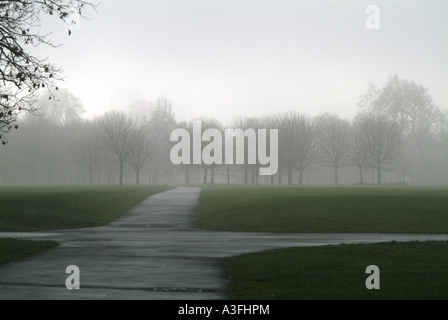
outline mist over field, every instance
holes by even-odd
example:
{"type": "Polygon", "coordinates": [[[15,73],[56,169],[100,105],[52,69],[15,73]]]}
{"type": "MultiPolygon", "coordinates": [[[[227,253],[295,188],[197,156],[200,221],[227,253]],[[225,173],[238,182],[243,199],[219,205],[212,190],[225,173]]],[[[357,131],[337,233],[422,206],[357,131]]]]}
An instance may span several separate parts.
{"type": "MultiPolygon", "coordinates": [[[[59,90],[60,101],[48,100],[44,97],[37,103],[42,116],[25,115],[18,120],[19,129],[8,134],[8,143],[1,148],[0,182],[6,184],[191,184],[210,183],[233,184],[298,184],[302,185],[343,184],[446,185],[448,181],[448,132],[442,110],[427,101],[431,97],[414,83],[392,76],[373,102],[367,102],[353,119],[346,120],[333,113],[324,113],[314,117],[304,112],[283,112],[261,117],[241,117],[229,122],[222,122],[215,118],[195,118],[196,123],[200,121],[202,131],[193,135],[193,121],[183,122],[176,121],[173,104],[166,98],[160,98],[155,102],[136,102],[131,112],[111,111],[92,119],[82,118],[83,104],[67,90],[59,90]],[[261,138],[258,129],[266,129],[268,139],[272,129],[278,130],[277,155],[278,168],[273,176],[260,175],[260,169],[265,167],[255,149],[249,148],[251,141],[247,136],[242,142],[244,154],[242,164],[224,162],[227,150],[224,139],[219,145],[219,162],[194,164],[193,160],[175,165],[170,159],[171,151],[178,142],[169,140],[174,129],[184,129],[189,135],[184,139],[193,148],[193,139],[201,140],[198,151],[202,154],[207,146],[213,143],[200,138],[207,129],[215,129],[222,133],[219,137],[225,138],[225,129],[253,130],[255,142],[261,138]],[[399,87],[389,101],[383,104],[384,92],[393,91],[395,86],[399,87]],[[250,152],[254,153],[255,162],[249,163],[250,152]],[[393,100],[404,100],[403,104],[395,106],[393,100]],[[411,96],[419,94],[420,104],[411,96]],[[410,91],[404,95],[401,87],[410,91]]],[[[217,147],[210,155],[218,152],[217,147]]],[[[193,156],[193,149],[187,159],[193,156]]]]}

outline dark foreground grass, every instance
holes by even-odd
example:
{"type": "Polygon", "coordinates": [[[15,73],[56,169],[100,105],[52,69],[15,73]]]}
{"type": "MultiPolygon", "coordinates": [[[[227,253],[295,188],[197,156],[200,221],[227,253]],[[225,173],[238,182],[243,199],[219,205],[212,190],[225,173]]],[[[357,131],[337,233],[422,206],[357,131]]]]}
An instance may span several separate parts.
{"type": "Polygon", "coordinates": [[[306,247],[282,249],[250,254],[225,259],[225,269],[230,281],[231,297],[237,299],[273,300],[277,299],[290,300],[311,299],[315,300],[352,299],[362,300],[367,299],[387,299],[398,300],[407,299],[444,300],[448,299],[448,242],[409,242],[405,243],[389,242],[390,243],[351,245],[337,245],[318,247],[306,247]],[[368,265],[377,265],[380,270],[380,290],[368,290],[364,284],[368,276],[365,272],[368,265]]]}
{"type": "Polygon", "coordinates": [[[160,186],[42,186],[29,187],[25,186],[0,186],[0,231],[36,231],[90,227],[104,225],[118,218],[140,202],[151,195],[167,190],[173,187],[160,185],[160,186]]]}
{"type": "MultiPolygon", "coordinates": [[[[167,190],[173,187],[160,185],[160,186],[28,186],[0,186],[0,231],[36,231],[90,227],[104,225],[118,218],[140,202],[151,195],[167,190]]],[[[36,241],[16,239],[0,239],[0,265],[12,261],[55,247],[59,243],[52,241],[36,241]]]]}
{"type": "Polygon", "coordinates": [[[370,187],[259,187],[207,187],[202,190],[199,205],[196,226],[203,229],[233,231],[268,232],[352,232],[371,233],[375,232],[392,233],[448,233],[448,188],[408,188],[386,187],[382,188],[370,187]]]}
{"type": "Polygon", "coordinates": [[[4,239],[0,239],[0,265],[16,260],[23,258],[30,255],[36,254],[45,250],[58,246],[58,243],[53,241],[36,241],[17,239],[13,239],[8,238],[4,239]]]}

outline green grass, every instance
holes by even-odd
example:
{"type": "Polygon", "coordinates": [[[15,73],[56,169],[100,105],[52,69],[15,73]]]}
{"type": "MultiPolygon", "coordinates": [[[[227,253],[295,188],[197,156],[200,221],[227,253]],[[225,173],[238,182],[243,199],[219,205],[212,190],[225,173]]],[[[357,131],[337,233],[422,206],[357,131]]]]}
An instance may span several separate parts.
{"type": "Polygon", "coordinates": [[[386,187],[382,188],[372,187],[276,187],[204,187],[200,198],[196,226],[203,229],[233,231],[264,232],[309,232],[313,233],[326,232],[356,232],[371,233],[375,232],[394,233],[448,233],[448,188],[408,188],[386,187]]]}
{"type": "MultiPolygon", "coordinates": [[[[6,232],[23,231],[38,231],[90,227],[104,225],[118,218],[149,196],[173,188],[169,186],[88,186],[70,186],[0,186],[0,231],[6,232]]],[[[0,265],[12,261],[40,252],[58,245],[55,241],[36,241],[6,238],[8,239],[0,239],[0,265]]]]}
{"type": "Polygon", "coordinates": [[[343,300],[354,299],[358,300],[383,299],[400,300],[405,299],[448,300],[448,242],[409,242],[405,243],[391,242],[377,244],[343,245],[281,249],[226,258],[225,269],[230,281],[231,295],[233,299],[273,300],[277,299],[292,300],[313,299],[311,300],[332,299],[343,300]],[[367,265],[377,265],[380,270],[380,290],[368,290],[364,284],[368,276],[365,272],[367,265]]]}
{"type": "Polygon", "coordinates": [[[15,239],[6,238],[4,239],[0,239],[0,265],[16,260],[35,254],[54,247],[58,246],[58,243],[53,241],[33,241],[29,240],[15,239]]]}
{"type": "Polygon", "coordinates": [[[160,186],[40,186],[0,186],[0,202],[1,206],[0,217],[0,231],[36,231],[91,227],[104,225],[118,218],[140,202],[151,195],[167,190],[173,187],[160,185],[160,186]]]}
{"type": "MultiPolygon", "coordinates": [[[[409,299],[448,299],[448,242],[411,242],[407,243],[391,242],[391,243],[289,248],[249,254],[225,259],[225,268],[229,281],[232,299],[259,300],[288,299],[292,300],[313,299],[390,299],[394,300],[409,299]],[[380,290],[367,290],[365,286],[367,275],[364,271],[368,265],[377,265],[380,269],[380,290]]],[[[257,232],[336,232],[431,233],[448,233],[448,189],[439,188],[355,187],[236,187],[212,186],[204,188],[201,194],[196,224],[199,228],[215,230],[257,232]]]]}

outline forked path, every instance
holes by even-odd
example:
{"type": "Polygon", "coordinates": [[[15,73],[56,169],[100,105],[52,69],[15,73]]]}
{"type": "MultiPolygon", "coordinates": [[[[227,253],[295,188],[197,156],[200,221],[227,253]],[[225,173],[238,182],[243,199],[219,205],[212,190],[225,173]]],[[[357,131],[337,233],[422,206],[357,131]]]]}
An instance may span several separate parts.
{"type": "Polygon", "coordinates": [[[19,261],[0,266],[0,300],[11,299],[208,299],[229,299],[228,285],[223,268],[223,257],[282,247],[307,246],[346,243],[369,243],[386,241],[433,240],[448,240],[448,235],[365,234],[286,234],[219,232],[198,230],[194,228],[194,219],[201,189],[180,187],[151,196],[128,212],[125,216],[104,227],[90,228],[39,233],[0,233],[0,237],[16,237],[34,239],[52,239],[62,244],[58,247],[19,261]],[[67,290],[65,283],[68,276],[65,272],[68,265],[77,265],[80,270],[80,290],[67,290]]]}

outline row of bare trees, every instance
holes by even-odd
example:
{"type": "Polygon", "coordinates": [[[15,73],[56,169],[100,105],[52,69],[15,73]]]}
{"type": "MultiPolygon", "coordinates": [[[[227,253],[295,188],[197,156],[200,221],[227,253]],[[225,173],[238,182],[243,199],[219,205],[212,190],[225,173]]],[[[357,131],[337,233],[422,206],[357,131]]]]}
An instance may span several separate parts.
{"type": "MultiPolygon", "coordinates": [[[[88,121],[82,118],[83,110],[82,103],[66,90],[59,90],[58,99],[49,100],[44,96],[37,105],[43,116],[39,117],[27,116],[21,120],[21,129],[10,135],[10,143],[0,150],[0,178],[3,183],[86,183],[108,183],[129,184],[142,182],[142,174],[148,178],[143,183],[239,183],[302,184],[311,182],[305,179],[312,171],[314,183],[328,183],[330,175],[333,183],[383,183],[383,176],[394,174],[394,178],[385,182],[416,183],[448,183],[446,169],[448,162],[448,130],[446,114],[434,105],[426,89],[412,82],[391,76],[382,88],[370,86],[367,92],[360,100],[358,113],[352,120],[342,119],[337,114],[326,113],[316,116],[298,112],[285,112],[263,117],[239,117],[228,123],[210,118],[201,118],[202,132],[210,128],[217,129],[224,133],[225,128],[250,129],[278,129],[278,171],[276,175],[266,178],[259,175],[261,163],[249,164],[248,140],[244,146],[244,163],[236,165],[224,164],[173,165],[170,161],[170,151],[174,144],[170,139],[170,133],[176,128],[185,128],[193,135],[193,121],[176,122],[169,99],[160,98],[153,103],[142,100],[136,101],[132,106],[132,113],[111,111],[88,121]],[[370,180],[366,178],[367,171],[372,173],[370,180]]],[[[202,141],[201,148],[206,148],[209,142],[202,141]]]]}
{"type": "Polygon", "coordinates": [[[123,185],[124,168],[126,164],[134,170],[136,179],[136,184],[140,184],[140,176],[142,171],[152,162],[156,168],[160,162],[157,158],[167,153],[163,145],[163,140],[168,134],[165,127],[161,127],[164,121],[174,123],[174,121],[170,105],[160,104],[160,102],[164,103],[167,101],[163,99],[158,101],[159,105],[152,113],[151,118],[139,117],[123,112],[115,111],[111,111],[91,121],[85,121],[81,123],[82,128],[76,143],[70,148],[70,158],[89,174],[89,182],[92,183],[94,172],[103,164],[108,161],[118,163],[118,184],[123,185]]]}
{"type": "Polygon", "coordinates": [[[20,129],[10,133],[10,143],[4,145],[0,151],[0,181],[4,183],[86,183],[86,175],[89,183],[116,183],[121,184],[130,183],[131,176],[134,183],[139,184],[144,169],[151,163],[151,168],[145,172],[148,176],[148,182],[156,182],[165,171],[165,156],[169,151],[169,146],[163,143],[169,135],[167,128],[173,127],[174,119],[169,101],[163,97],[151,104],[148,117],[119,111],[111,111],[93,119],[87,120],[82,117],[84,110],[81,102],[66,90],[59,90],[57,98],[49,100],[43,95],[38,102],[39,116],[27,114],[20,120],[20,129]]]}
{"type": "MultiPolygon", "coordinates": [[[[278,183],[282,183],[282,172],[287,174],[287,184],[293,184],[293,173],[298,172],[298,184],[303,184],[305,171],[312,167],[324,166],[332,168],[334,175],[334,183],[339,184],[339,168],[353,166],[359,169],[359,182],[363,184],[363,172],[368,169],[373,168],[377,170],[377,182],[381,184],[381,173],[383,169],[399,162],[403,153],[402,144],[403,130],[397,122],[382,116],[363,113],[359,114],[352,122],[341,118],[336,115],[327,113],[314,117],[307,114],[296,112],[287,112],[261,118],[238,118],[229,125],[225,126],[215,119],[200,119],[204,130],[211,128],[219,129],[224,132],[225,127],[245,130],[257,128],[278,129],[279,133],[278,149],[279,159],[279,166],[278,183]]],[[[241,174],[244,178],[243,183],[248,184],[248,173],[253,171],[255,184],[257,182],[260,163],[248,164],[247,142],[246,140],[244,164],[240,165],[241,174]]],[[[208,181],[207,176],[210,171],[210,182],[214,183],[214,173],[217,168],[216,164],[203,164],[197,166],[202,169],[203,183],[208,181]]],[[[189,182],[189,176],[192,170],[191,164],[181,166],[185,176],[185,183],[189,182]]],[[[230,165],[225,164],[227,179],[227,183],[230,183],[230,165]]],[[[180,124],[184,128],[188,128],[192,133],[192,122],[180,124]]],[[[202,142],[203,149],[209,142],[202,142]]],[[[273,176],[270,184],[274,183],[273,176]]]]}
{"type": "Polygon", "coordinates": [[[119,185],[123,184],[123,168],[126,163],[134,169],[136,174],[136,182],[138,185],[141,170],[149,164],[154,154],[153,145],[145,131],[145,126],[123,113],[115,112],[109,112],[99,119],[89,122],[85,122],[81,123],[81,131],[78,140],[70,149],[70,158],[89,174],[89,181],[92,185],[94,172],[104,163],[106,157],[105,152],[110,152],[109,156],[114,156],[119,164],[119,185]]]}

